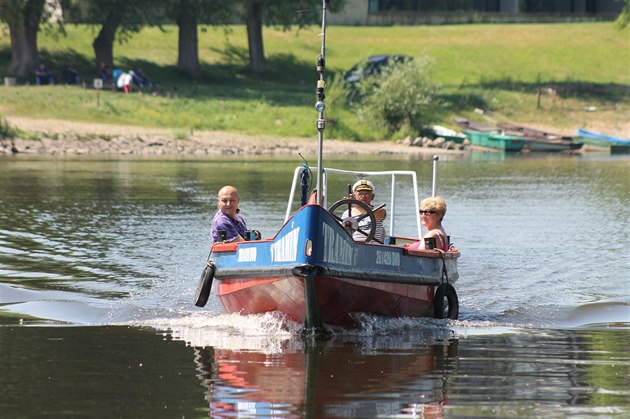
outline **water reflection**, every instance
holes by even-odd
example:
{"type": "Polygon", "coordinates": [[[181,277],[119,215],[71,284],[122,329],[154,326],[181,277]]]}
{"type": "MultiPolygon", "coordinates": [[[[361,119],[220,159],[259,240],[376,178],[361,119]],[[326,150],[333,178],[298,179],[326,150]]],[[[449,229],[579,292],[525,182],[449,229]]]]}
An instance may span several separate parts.
{"type": "Polygon", "coordinates": [[[513,331],[502,335],[459,336],[446,341],[418,342],[416,333],[366,338],[338,336],[329,342],[304,341],[299,344],[293,340],[285,341],[278,351],[208,346],[195,347],[194,361],[198,376],[204,386],[211,417],[320,418],[340,417],[355,418],[380,417],[419,418],[464,417],[555,417],[627,413],[630,405],[629,390],[630,357],[627,352],[630,336],[618,331],[596,333],[585,331],[542,331],[537,333],[513,331]]]}
{"type": "Polygon", "coordinates": [[[211,417],[219,418],[240,416],[293,418],[342,417],[416,417],[435,418],[442,417],[444,404],[448,403],[446,371],[452,368],[457,352],[457,340],[444,345],[429,345],[412,350],[376,350],[357,347],[356,343],[329,344],[320,342],[306,342],[300,351],[285,350],[276,354],[215,348],[195,348],[195,363],[201,379],[206,388],[211,417]]]}
{"type": "Polygon", "coordinates": [[[330,340],[323,342],[300,337],[296,325],[271,316],[215,316],[176,317],[155,321],[152,328],[128,326],[80,327],[13,327],[0,324],[0,384],[5,392],[0,401],[0,410],[8,417],[69,414],[81,417],[153,417],[348,418],[531,417],[622,417],[630,412],[630,336],[626,330],[600,330],[506,329],[472,323],[409,319],[403,322],[370,319],[363,329],[336,330],[330,340]]]}

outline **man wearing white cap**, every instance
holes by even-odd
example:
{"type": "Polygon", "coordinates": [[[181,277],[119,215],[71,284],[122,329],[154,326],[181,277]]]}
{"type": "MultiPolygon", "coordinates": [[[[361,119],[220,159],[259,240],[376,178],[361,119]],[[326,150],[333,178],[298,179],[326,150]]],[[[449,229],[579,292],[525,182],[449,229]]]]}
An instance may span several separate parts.
{"type": "MultiPolygon", "coordinates": [[[[372,208],[374,207],[371,203],[375,196],[373,183],[369,180],[361,179],[352,185],[352,198],[362,202],[372,208]]],[[[374,236],[374,239],[382,243],[384,241],[386,234],[383,222],[386,215],[386,209],[382,208],[374,212],[374,214],[376,221],[376,228],[374,236]]],[[[372,229],[370,217],[364,217],[359,223],[359,229],[367,233],[372,229]]],[[[353,234],[353,239],[356,241],[366,241],[366,235],[358,231],[353,234]]],[[[363,214],[363,209],[357,206],[353,206],[352,211],[352,215],[354,216],[363,214]]],[[[345,218],[349,216],[348,211],[344,211],[342,218],[345,218]]]]}

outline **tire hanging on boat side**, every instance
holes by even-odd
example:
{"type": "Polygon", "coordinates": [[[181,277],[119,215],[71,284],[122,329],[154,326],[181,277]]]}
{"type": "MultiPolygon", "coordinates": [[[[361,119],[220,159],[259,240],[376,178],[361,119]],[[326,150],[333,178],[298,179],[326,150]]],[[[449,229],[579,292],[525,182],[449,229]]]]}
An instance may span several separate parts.
{"type": "Polygon", "coordinates": [[[195,298],[194,305],[200,307],[204,307],[208,300],[210,293],[213,279],[216,268],[213,262],[208,262],[201,275],[197,289],[195,294],[195,298]]]}
{"type": "Polygon", "coordinates": [[[457,294],[453,286],[447,283],[439,284],[434,296],[434,317],[440,319],[449,318],[447,319],[457,320],[459,313],[459,304],[457,294]],[[445,307],[445,299],[448,305],[445,307]]]}

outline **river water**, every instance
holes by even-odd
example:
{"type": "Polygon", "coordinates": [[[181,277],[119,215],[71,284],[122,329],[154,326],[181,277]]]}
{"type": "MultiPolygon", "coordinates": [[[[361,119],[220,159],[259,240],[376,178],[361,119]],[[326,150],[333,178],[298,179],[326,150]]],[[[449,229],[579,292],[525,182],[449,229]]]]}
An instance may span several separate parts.
{"type": "MultiPolygon", "coordinates": [[[[218,188],[227,183],[236,185],[242,193],[241,209],[249,224],[268,238],[283,221],[293,170],[302,159],[139,160],[0,158],[0,417],[330,418],[553,417],[628,417],[630,408],[630,157],[590,154],[584,156],[475,154],[440,158],[438,192],[447,199],[446,229],[461,252],[459,281],[460,317],[457,321],[425,319],[381,319],[364,316],[356,329],[333,329],[329,340],[301,336],[301,327],[277,314],[244,316],[224,314],[214,295],[203,310],[192,304],[197,281],[209,252],[209,225],[218,188]]],[[[431,157],[359,157],[326,161],[329,167],[363,170],[417,170],[422,196],[431,194],[431,157]]]]}

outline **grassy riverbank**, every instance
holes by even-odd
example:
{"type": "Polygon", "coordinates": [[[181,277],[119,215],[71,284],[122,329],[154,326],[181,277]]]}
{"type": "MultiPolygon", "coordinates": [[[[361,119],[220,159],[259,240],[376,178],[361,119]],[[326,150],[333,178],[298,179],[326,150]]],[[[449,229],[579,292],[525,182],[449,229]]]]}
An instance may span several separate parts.
{"type": "MultiPolygon", "coordinates": [[[[612,23],[578,23],[571,24],[415,26],[411,27],[330,27],[327,36],[327,64],[330,76],[338,77],[356,62],[369,55],[385,53],[400,53],[415,56],[427,54],[435,59],[433,78],[441,87],[441,94],[450,104],[434,123],[453,126],[453,118],[459,116],[480,120],[514,121],[573,133],[578,126],[627,137],[630,112],[630,50],[628,30],[617,31],[612,23]],[[475,109],[484,110],[483,117],[475,113],[475,109]]],[[[34,87],[32,80],[19,80],[19,87],[0,87],[0,114],[7,115],[168,128],[184,133],[193,130],[218,130],[279,136],[313,136],[316,113],[313,108],[316,73],[313,66],[320,49],[319,26],[288,32],[265,27],[265,52],[268,59],[268,73],[255,75],[247,71],[246,34],[243,26],[230,27],[227,35],[223,30],[211,28],[200,33],[199,50],[205,73],[199,79],[192,79],[178,72],[174,65],[177,59],[177,27],[167,26],[164,31],[149,28],[134,36],[128,43],[115,45],[116,65],[123,69],[141,68],[161,86],[158,95],[123,94],[103,90],[99,96],[90,87],[94,72],[91,43],[95,33],[85,26],[68,26],[68,37],[56,39],[40,33],[39,44],[42,61],[58,74],[65,63],[77,66],[89,89],[58,85],[34,87]]],[[[382,133],[370,131],[348,108],[332,105],[327,111],[329,137],[369,140],[381,139],[382,133]]],[[[10,59],[8,36],[0,39],[0,75],[4,76],[10,59]]]]}

